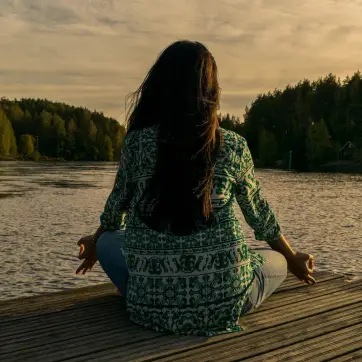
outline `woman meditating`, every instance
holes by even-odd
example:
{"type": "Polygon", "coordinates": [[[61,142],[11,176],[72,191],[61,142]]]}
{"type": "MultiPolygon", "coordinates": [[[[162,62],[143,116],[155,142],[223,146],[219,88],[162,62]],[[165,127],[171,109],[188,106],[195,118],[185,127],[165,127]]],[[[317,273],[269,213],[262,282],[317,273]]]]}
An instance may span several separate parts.
{"type": "Polygon", "coordinates": [[[254,174],[253,160],[245,139],[235,133],[220,128],[217,117],[220,93],[215,60],[206,47],[198,42],[178,41],[163,51],[139,88],[134,94],[128,114],[127,133],[114,186],[100,218],[100,226],[94,235],[82,237],[77,244],[81,247],[80,257],[83,261],[76,272],[85,274],[98,260],[107,275],[125,298],[130,319],[138,324],[160,331],[208,336],[241,330],[238,319],[258,306],[280,286],[287,274],[287,267],[297,278],[313,285],[313,256],[293,250],[283,235],[277,220],[268,203],[261,196],[259,184],[254,174]],[[254,229],[256,239],[266,241],[271,248],[252,250],[248,247],[235,209],[239,206],[246,221],[254,229]]]}

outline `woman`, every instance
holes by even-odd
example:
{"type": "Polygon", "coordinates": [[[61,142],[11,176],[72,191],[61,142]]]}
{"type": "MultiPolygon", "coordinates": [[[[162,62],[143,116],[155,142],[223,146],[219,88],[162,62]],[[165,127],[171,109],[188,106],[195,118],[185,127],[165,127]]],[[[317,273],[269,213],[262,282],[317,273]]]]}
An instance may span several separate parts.
{"type": "Polygon", "coordinates": [[[78,243],[81,247],[80,259],[84,259],[77,272],[87,273],[98,260],[107,275],[125,297],[130,318],[136,323],[161,331],[208,336],[241,330],[238,323],[239,317],[258,307],[285,279],[288,267],[300,279],[314,284],[312,256],[294,251],[283,236],[275,216],[267,202],[261,196],[258,182],[255,177],[252,158],[245,139],[234,133],[220,128],[217,117],[220,93],[215,60],[205,46],[197,42],[178,41],[167,48],[159,57],[134,95],[128,115],[128,127],[115,184],[100,219],[100,226],[94,235],[83,237],[78,243]],[[255,231],[256,239],[266,241],[272,249],[252,251],[247,247],[242,230],[234,209],[237,202],[247,222],[255,231]]]}

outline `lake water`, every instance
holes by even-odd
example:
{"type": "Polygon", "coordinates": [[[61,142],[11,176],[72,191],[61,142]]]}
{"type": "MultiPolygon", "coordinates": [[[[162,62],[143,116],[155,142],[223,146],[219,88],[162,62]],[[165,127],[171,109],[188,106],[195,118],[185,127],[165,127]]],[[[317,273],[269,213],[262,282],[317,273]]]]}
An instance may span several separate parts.
{"type": "MultiPolygon", "coordinates": [[[[78,265],[76,241],[82,236],[94,232],[98,224],[99,217],[114,180],[117,165],[112,163],[69,163],[59,164],[20,162],[0,162],[0,300],[85,286],[105,282],[106,279],[98,266],[85,276],[76,276],[74,272],[78,265]]],[[[362,277],[362,247],[362,175],[324,174],[302,174],[279,171],[257,171],[264,193],[278,216],[284,232],[291,242],[295,249],[313,254],[316,260],[316,269],[347,274],[353,279],[362,277]]],[[[252,232],[245,224],[245,233],[251,246],[259,246],[263,244],[254,241],[252,232]]]]}

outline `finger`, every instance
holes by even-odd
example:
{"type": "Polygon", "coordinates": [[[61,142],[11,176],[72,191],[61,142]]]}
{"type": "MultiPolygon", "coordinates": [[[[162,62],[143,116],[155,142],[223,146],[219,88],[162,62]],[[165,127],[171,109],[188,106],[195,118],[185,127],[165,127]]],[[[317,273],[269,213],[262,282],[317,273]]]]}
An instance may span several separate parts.
{"type": "Polygon", "coordinates": [[[80,244],[79,247],[80,245],[80,249],[78,257],[80,259],[84,259],[85,257],[84,253],[85,249],[85,248],[84,244],[80,244]]]}
{"type": "Polygon", "coordinates": [[[305,280],[308,284],[315,284],[316,282],[316,280],[310,275],[306,275],[305,280]]]}
{"type": "Polygon", "coordinates": [[[313,273],[314,269],[314,258],[311,254],[310,257],[308,261],[308,266],[309,268],[313,273]]]}
{"type": "Polygon", "coordinates": [[[83,268],[83,263],[77,268],[76,273],[77,274],[79,274],[83,268]]]}
{"type": "Polygon", "coordinates": [[[306,274],[305,276],[304,274],[303,281],[303,282],[309,285],[311,282],[306,274]]]}
{"type": "Polygon", "coordinates": [[[84,276],[86,274],[89,269],[90,271],[89,267],[88,267],[84,268],[84,269],[82,273],[84,276]]]}
{"type": "Polygon", "coordinates": [[[76,274],[79,274],[83,269],[87,268],[87,265],[88,261],[86,260],[84,260],[81,264],[76,271],[76,274]]]}
{"type": "Polygon", "coordinates": [[[312,274],[314,271],[314,264],[313,259],[312,259],[308,261],[307,270],[309,274],[312,274]]]}
{"type": "Polygon", "coordinates": [[[91,270],[94,265],[96,261],[91,260],[87,259],[83,262],[83,270],[82,274],[84,275],[87,272],[91,270]]]}

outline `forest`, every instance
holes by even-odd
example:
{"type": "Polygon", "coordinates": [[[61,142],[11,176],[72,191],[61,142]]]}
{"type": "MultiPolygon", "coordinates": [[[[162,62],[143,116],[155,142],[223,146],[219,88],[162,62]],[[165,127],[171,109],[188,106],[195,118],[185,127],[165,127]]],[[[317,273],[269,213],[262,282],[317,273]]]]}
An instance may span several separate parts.
{"type": "Polygon", "coordinates": [[[222,118],[222,127],[233,130],[246,138],[256,163],[259,167],[290,167],[298,171],[320,170],[321,166],[331,163],[343,162],[358,165],[362,160],[362,77],[360,72],[356,72],[352,77],[346,77],[343,81],[332,74],[314,81],[304,80],[293,86],[289,85],[283,90],[276,89],[272,92],[258,95],[249,108],[245,109],[244,119],[242,123],[238,122],[236,118],[228,116],[222,118]]]}
{"type": "Polygon", "coordinates": [[[119,157],[125,134],[125,128],[114,119],[105,117],[103,113],[95,111],[92,112],[85,108],[72,106],[62,103],[57,103],[42,99],[32,99],[10,100],[1,97],[0,104],[0,155],[3,159],[8,158],[39,160],[45,160],[52,159],[78,161],[116,161],[119,157]]]}
{"type": "MultiPolygon", "coordinates": [[[[245,112],[242,118],[227,114],[218,116],[221,127],[232,130],[246,138],[257,166],[272,168],[290,168],[301,171],[318,170],[324,165],[335,162],[345,162],[361,164],[362,158],[362,77],[359,71],[343,80],[331,74],[315,81],[304,80],[295,85],[258,95],[245,112]]],[[[0,158],[5,159],[9,158],[39,160],[56,159],[76,161],[118,161],[126,131],[123,125],[99,112],[41,99],[30,99],[12,100],[0,98],[0,158]]]]}

